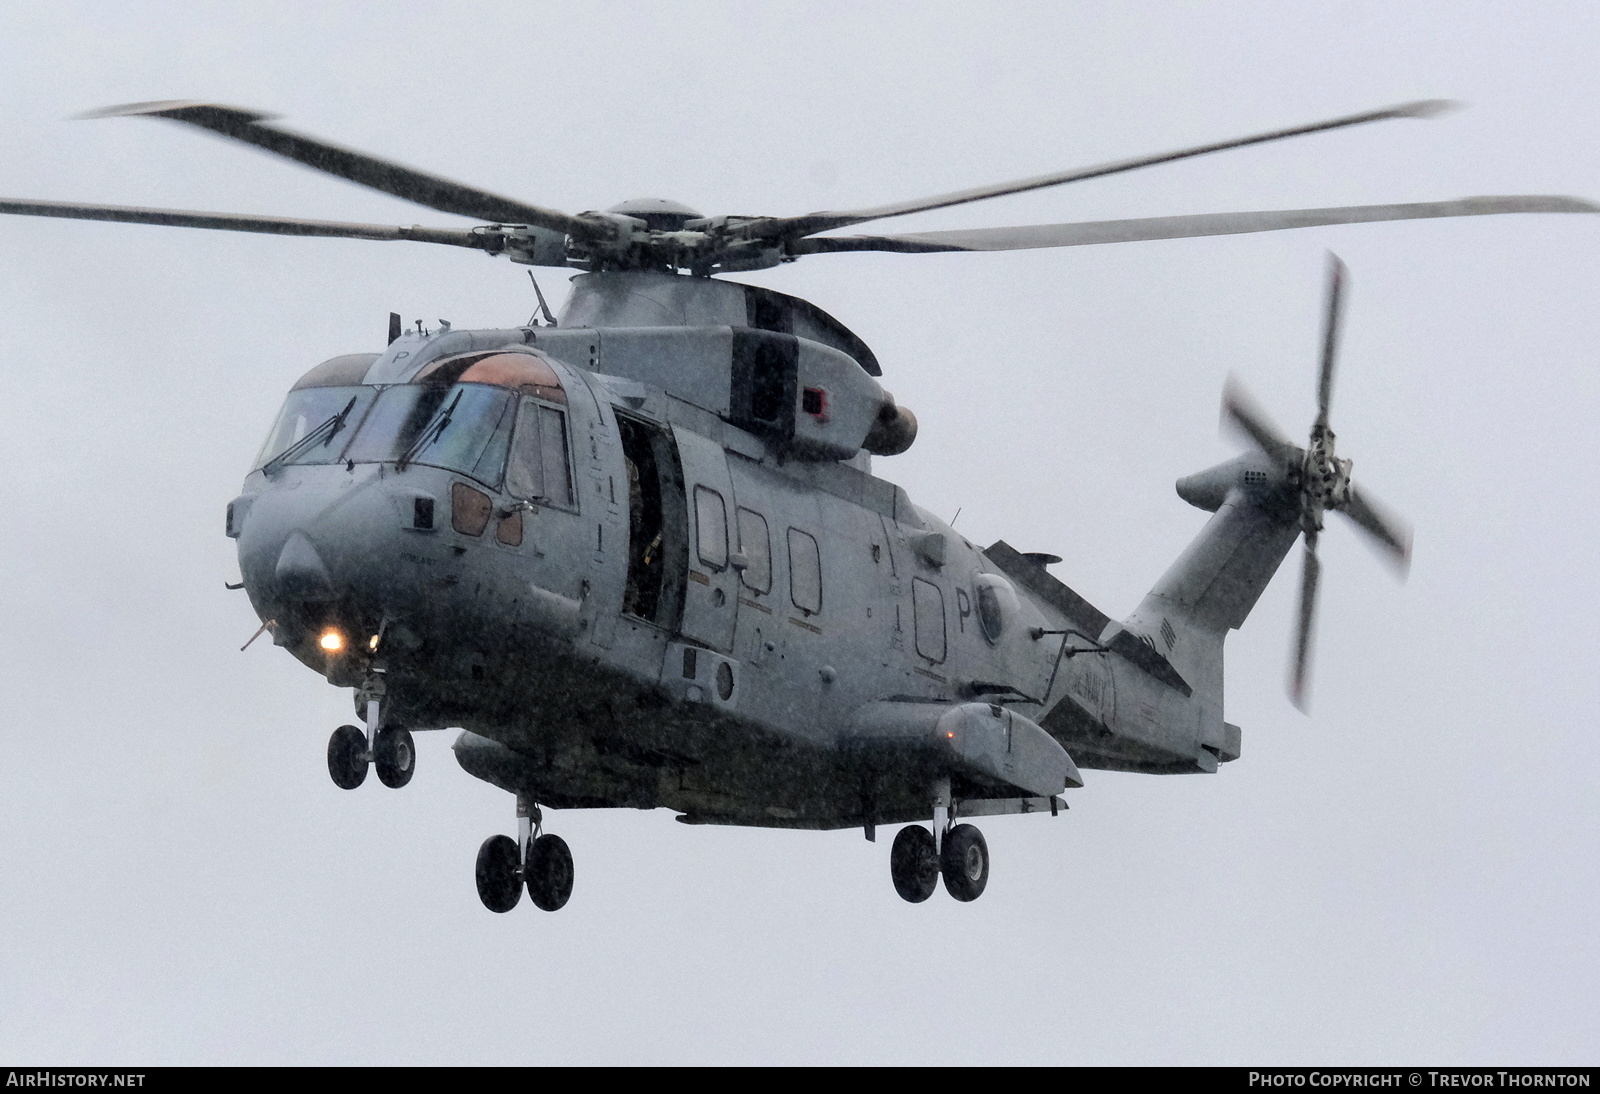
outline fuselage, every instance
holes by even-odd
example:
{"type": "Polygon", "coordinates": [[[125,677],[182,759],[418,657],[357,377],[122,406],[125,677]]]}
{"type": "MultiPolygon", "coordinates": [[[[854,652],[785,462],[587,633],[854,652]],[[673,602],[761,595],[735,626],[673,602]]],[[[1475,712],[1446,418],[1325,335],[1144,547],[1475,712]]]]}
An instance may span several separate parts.
{"type": "MultiPolygon", "coordinates": [[[[1064,745],[1085,765],[1166,771],[1211,769],[1238,750],[1221,745],[1220,687],[1185,694],[1102,646],[1117,626],[1003,543],[983,552],[871,472],[868,455],[827,458],[829,411],[808,394],[790,392],[815,437],[803,453],[665,386],[609,373],[604,343],[626,348],[616,360],[645,359],[654,328],[572,328],[408,334],[380,354],[336,358],[297,384],[229,517],[248,594],[279,645],[336,685],[361,689],[381,678],[388,720],[415,729],[463,727],[457,755],[471,773],[554,806],[666,806],[711,822],[828,827],[926,817],[929,781],[953,769],[962,798],[1037,802],[1078,781],[1064,745]]],[[[661,354],[685,356],[685,334],[666,331],[661,354]]]]}

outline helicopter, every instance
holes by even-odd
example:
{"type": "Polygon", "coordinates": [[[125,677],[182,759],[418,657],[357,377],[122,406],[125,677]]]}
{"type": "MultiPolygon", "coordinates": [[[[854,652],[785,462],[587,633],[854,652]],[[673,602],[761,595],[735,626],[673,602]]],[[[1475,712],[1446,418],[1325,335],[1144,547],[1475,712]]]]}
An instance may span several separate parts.
{"type": "Polygon", "coordinates": [[[196,101],[137,103],[89,115],[155,117],[196,127],[423,206],[483,222],[469,228],[402,226],[17,199],[0,199],[0,212],[276,234],[422,242],[478,250],[522,265],[582,270],[558,316],[533,282],[540,310],[526,324],[482,330],[408,328],[392,313],[383,349],[332,356],[295,382],[224,521],[262,635],[354,698],[357,720],[332,731],[326,763],[336,786],[406,786],[415,771],[414,731],[459,728],[453,754],[465,771],[515,796],[516,835],[490,835],[475,859],[476,890],[490,911],[565,906],[576,876],[570,847],[545,827],[544,809],[671,807],[683,823],[824,830],[899,826],[888,856],[894,890],[918,904],[940,887],[963,903],[985,892],[991,860],[977,817],[1062,812],[1086,768],[1157,774],[1212,773],[1241,755],[1241,728],[1224,720],[1222,650],[1297,542],[1304,544],[1289,693],[1304,708],[1320,575],[1317,546],[1327,512],[1341,512],[1404,573],[1412,546],[1409,526],[1354,483],[1329,421],[1347,273],[1330,258],[1316,418],[1305,446],[1294,443],[1234,380],[1223,389],[1223,418],[1248,444],[1245,454],[1177,482],[1180,498],[1214,515],[1128,617],[1109,617],[1048,571],[1061,558],[999,542],[980,548],[873,471],[872,459],[906,453],[918,437],[917,417],[886,390],[874,351],[833,316],[801,298],[720,277],[826,253],[995,251],[1257,232],[1330,224],[1513,213],[1593,213],[1600,207],[1577,198],[1535,195],[878,235],[825,235],[870,221],[949,207],[1370,122],[1435,116],[1449,105],[1432,99],[1146,156],[871,208],[786,217],[706,215],[672,201],[648,197],[570,216],[287,130],[261,113],[196,101]]]}

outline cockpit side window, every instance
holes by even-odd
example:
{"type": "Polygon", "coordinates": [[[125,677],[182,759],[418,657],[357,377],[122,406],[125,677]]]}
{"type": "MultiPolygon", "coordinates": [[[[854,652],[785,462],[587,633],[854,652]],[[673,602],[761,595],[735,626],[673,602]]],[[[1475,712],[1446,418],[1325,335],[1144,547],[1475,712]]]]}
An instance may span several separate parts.
{"type": "Polygon", "coordinates": [[[522,398],[516,416],[516,430],[507,471],[506,488],[514,497],[539,500],[547,504],[569,509],[575,507],[565,415],[563,411],[529,398],[522,398]]]}

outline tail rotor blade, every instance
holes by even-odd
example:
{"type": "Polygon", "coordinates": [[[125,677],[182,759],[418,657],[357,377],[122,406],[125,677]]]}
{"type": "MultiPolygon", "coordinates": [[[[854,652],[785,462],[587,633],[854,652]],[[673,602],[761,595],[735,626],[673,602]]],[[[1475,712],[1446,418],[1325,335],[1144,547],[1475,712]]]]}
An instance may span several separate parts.
{"type": "Polygon", "coordinates": [[[1289,694],[1294,705],[1304,713],[1308,711],[1310,658],[1320,575],[1320,565],[1316,551],[1316,532],[1306,533],[1299,607],[1296,629],[1295,650],[1289,684],[1289,694]]]}
{"type": "Polygon", "coordinates": [[[1339,257],[1329,252],[1327,302],[1322,356],[1319,379],[1317,428],[1325,428],[1328,424],[1335,362],[1337,354],[1342,318],[1343,301],[1347,271],[1339,257]]]}
{"type": "Polygon", "coordinates": [[[1235,376],[1230,375],[1224,389],[1222,409],[1224,427],[1230,426],[1270,457],[1278,458],[1296,449],[1293,445],[1242,385],[1235,376]]]}
{"type": "Polygon", "coordinates": [[[1409,569],[1412,540],[1412,531],[1409,523],[1388,509],[1353,484],[1349,490],[1348,499],[1340,510],[1372,538],[1403,577],[1409,569]]]}

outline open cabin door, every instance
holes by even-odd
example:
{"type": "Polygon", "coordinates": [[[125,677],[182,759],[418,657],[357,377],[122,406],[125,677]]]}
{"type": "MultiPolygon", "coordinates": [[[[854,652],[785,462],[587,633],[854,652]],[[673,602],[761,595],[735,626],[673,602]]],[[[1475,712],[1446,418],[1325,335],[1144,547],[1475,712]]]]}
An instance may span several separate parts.
{"type": "Polygon", "coordinates": [[[738,573],[730,563],[736,540],[732,526],[736,505],[726,454],[719,443],[674,426],[683,476],[689,535],[681,629],[683,635],[720,651],[731,651],[738,597],[738,573]]]}

